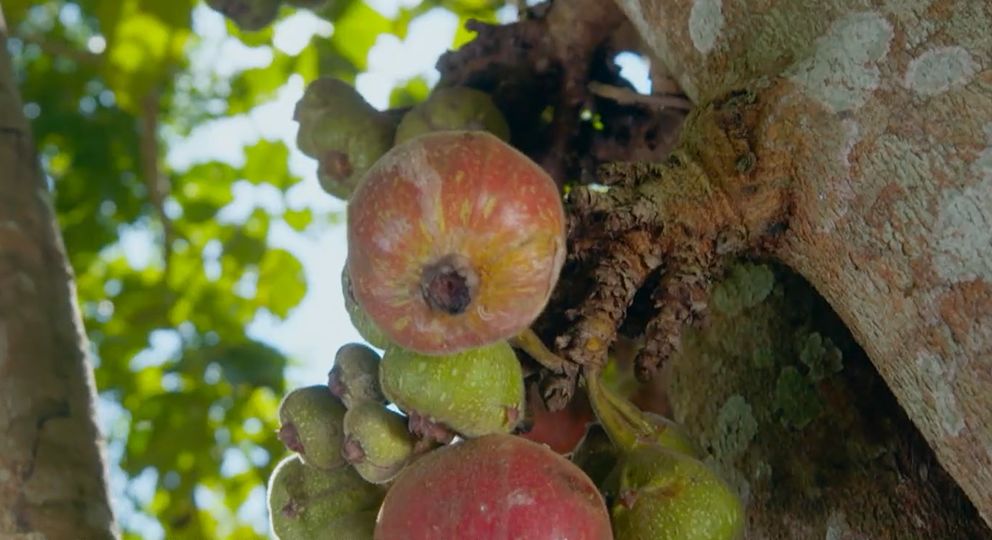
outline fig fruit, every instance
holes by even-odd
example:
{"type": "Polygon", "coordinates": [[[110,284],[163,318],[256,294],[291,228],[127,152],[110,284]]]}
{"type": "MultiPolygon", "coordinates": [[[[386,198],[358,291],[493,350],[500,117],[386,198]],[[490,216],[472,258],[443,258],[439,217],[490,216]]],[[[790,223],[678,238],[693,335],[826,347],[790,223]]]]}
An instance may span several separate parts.
{"type": "Polygon", "coordinates": [[[207,5],[230,19],[241,29],[247,31],[253,31],[260,30],[274,21],[278,12],[280,0],[206,0],[207,5]]]}
{"type": "Polygon", "coordinates": [[[512,435],[491,435],[459,442],[427,453],[406,467],[395,480],[384,500],[375,529],[375,540],[430,540],[452,538],[499,540],[523,539],[532,540],[608,540],[612,538],[608,516],[602,497],[584,473],[562,456],[543,446],[512,435]]]}
{"type": "Polygon", "coordinates": [[[288,449],[298,453],[307,465],[323,469],[332,469],[345,464],[341,454],[341,446],[344,437],[342,424],[346,408],[331,392],[326,385],[314,385],[293,390],[283,398],[278,411],[281,426],[278,432],[278,436],[288,449]]]}
{"type": "Polygon", "coordinates": [[[342,273],[342,292],[344,297],[346,309],[353,325],[364,340],[373,346],[380,349],[386,349],[389,344],[389,340],[378,327],[370,320],[368,316],[354,298],[354,294],[349,275],[347,260],[342,273]]]}
{"type": "Polygon", "coordinates": [[[380,364],[380,384],[387,398],[412,417],[419,416],[443,425],[466,437],[476,437],[492,433],[506,433],[511,431],[522,417],[524,404],[523,374],[518,361],[511,347],[505,341],[446,356],[427,356],[396,347],[387,350],[380,364]]]}
{"type": "Polygon", "coordinates": [[[445,131],[423,135],[393,148],[370,169],[348,204],[348,264],[353,292],[358,303],[393,344],[424,354],[450,354],[504,340],[526,329],[542,311],[558,279],[565,255],[565,216],[557,185],[541,168],[524,155],[488,132],[445,131]]]}
{"type": "Polygon", "coordinates": [[[304,465],[297,455],[285,459],[278,464],[270,477],[267,496],[267,503],[272,531],[276,537],[282,540],[308,540],[316,538],[342,540],[368,539],[375,522],[376,514],[384,495],[382,488],[365,482],[351,467],[343,466],[331,471],[316,469],[304,465]]]}
{"type": "Polygon", "coordinates": [[[620,450],[612,443],[608,435],[600,424],[590,424],[584,436],[569,459],[585,472],[596,485],[602,487],[612,471],[615,469],[621,454],[620,450]]]}
{"type": "Polygon", "coordinates": [[[366,481],[378,484],[389,482],[396,476],[412,456],[414,449],[414,439],[407,429],[406,419],[380,403],[363,401],[348,410],[344,417],[345,440],[341,451],[345,458],[366,481]]]}
{"type": "Polygon", "coordinates": [[[335,356],[335,363],[328,376],[328,386],[333,394],[349,409],[364,401],[370,401],[374,403],[385,403],[385,398],[380,387],[378,377],[380,358],[376,352],[367,346],[356,343],[349,343],[339,348],[335,356]]]}
{"type": "Polygon", "coordinates": [[[538,385],[534,384],[529,386],[527,394],[527,408],[529,413],[527,417],[530,423],[530,429],[519,436],[532,441],[548,445],[551,449],[561,454],[567,454],[573,451],[586,433],[588,424],[595,421],[595,417],[584,394],[579,392],[562,410],[550,412],[541,396],[538,385]]]}
{"type": "Polygon", "coordinates": [[[616,495],[610,511],[616,539],[699,540],[735,540],[743,536],[744,524],[744,511],[739,498],[715,473],[699,460],[654,444],[639,446],[625,453],[618,465],[616,495]]]}
{"type": "Polygon", "coordinates": [[[303,153],[318,160],[318,179],[325,191],[338,198],[348,199],[368,168],[391,147],[395,129],[395,125],[389,117],[368,104],[356,90],[345,82],[331,78],[320,78],[310,84],[295,109],[294,118],[300,125],[297,135],[297,145],[303,153]]]}
{"type": "Polygon", "coordinates": [[[436,88],[425,101],[414,107],[404,115],[397,128],[395,136],[395,144],[399,144],[420,135],[431,132],[453,130],[482,130],[487,131],[505,141],[509,140],[510,131],[504,116],[485,92],[465,87],[436,88]]]}

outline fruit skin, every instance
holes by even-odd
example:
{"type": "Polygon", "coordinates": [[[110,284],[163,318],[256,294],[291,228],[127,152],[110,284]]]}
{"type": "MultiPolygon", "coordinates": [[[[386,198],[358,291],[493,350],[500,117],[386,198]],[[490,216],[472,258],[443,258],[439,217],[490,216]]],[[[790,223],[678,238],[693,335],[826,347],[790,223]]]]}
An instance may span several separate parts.
{"type": "Polygon", "coordinates": [[[588,424],[595,421],[595,417],[584,393],[576,394],[566,407],[558,411],[549,412],[540,394],[537,384],[528,387],[527,406],[530,413],[528,418],[532,424],[531,428],[519,436],[535,442],[548,445],[551,449],[561,454],[567,454],[573,451],[586,434],[588,424]]]}
{"type": "Polygon", "coordinates": [[[485,92],[465,87],[436,88],[426,101],[417,105],[404,115],[397,128],[395,136],[395,144],[400,144],[425,133],[450,130],[485,130],[505,141],[509,140],[510,131],[504,116],[485,92]]]}
{"type": "Polygon", "coordinates": [[[395,126],[391,119],[367,103],[355,89],[343,81],[331,78],[320,78],[310,84],[295,109],[294,118],[300,125],[297,135],[297,145],[303,153],[319,161],[318,179],[325,191],[338,198],[348,199],[370,166],[392,146],[395,126]]]}
{"type": "Polygon", "coordinates": [[[356,343],[348,343],[339,348],[335,356],[335,363],[328,376],[328,386],[333,394],[349,409],[364,401],[370,401],[376,403],[385,403],[385,398],[379,384],[378,376],[380,357],[374,350],[362,344],[356,343]]]}
{"type": "Polygon", "coordinates": [[[272,531],[276,537],[282,540],[307,540],[315,538],[342,540],[368,538],[369,523],[374,523],[377,510],[384,496],[384,491],[379,487],[365,482],[351,467],[345,466],[329,471],[311,468],[303,464],[298,455],[293,455],[280,462],[274,470],[269,480],[267,502],[272,531]]]}
{"type": "Polygon", "coordinates": [[[331,469],[344,465],[344,460],[339,451],[344,438],[342,422],[345,414],[345,407],[331,392],[326,385],[314,385],[293,390],[284,397],[279,407],[280,424],[279,437],[289,450],[299,453],[307,465],[323,469],[331,469]]]}
{"type": "Polygon", "coordinates": [[[349,273],[347,261],[346,260],[342,273],[341,281],[342,285],[342,291],[345,301],[345,306],[353,325],[364,340],[373,346],[380,349],[386,349],[390,343],[388,339],[382,331],[370,320],[368,316],[355,299],[349,273]]]}
{"type": "Polygon", "coordinates": [[[615,537],[619,540],[655,539],[660,540],[735,540],[743,537],[744,521],[744,510],[738,497],[718,476],[703,463],[689,456],[651,444],[639,446],[626,453],[614,472],[617,486],[606,491],[616,490],[616,499],[610,508],[615,537]]]}
{"type": "Polygon", "coordinates": [[[280,0],[206,0],[208,6],[229,18],[241,29],[247,31],[253,31],[260,30],[274,21],[278,12],[280,0]]]}
{"type": "Polygon", "coordinates": [[[557,281],[565,256],[565,215],[557,185],[539,166],[510,146],[487,132],[446,131],[422,135],[390,150],[368,172],[348,204],[348,263],[354,296],[370,318],[395,345],[426,354],[449,354],[508,339],[529,326],[543,309],[557,281]],[[448,289],[442,278],[461,281],[448,289]]]}
{"type": "Polygon", "coordinates": [[[462,538],[497,540],[523,539],[532,540],[608,540],[612,538],[608,516],[602,497],[584,473],[561,456],[546,447],[512,435],[491,435],[454,444],[428,453],[406,467],[391,487],[381,508],[375,531],[376,540],[462,538]]]}
{"type": "Polygon", "coordinates": [[[396,347],[387,350],[380,364],[380,384],[387,398],[408,414],[418,414],[443,425],[466,437],[476,437],[492,433],[509,433],[522,417],[525,404],[522,370],[513,350],[505,341],[491,345],[447,356],[427,356],[396,347]]]}
{"type": "Polygon", "coordinates": [[[342,450],[344,457],[366,481],[378,484],[389,482],[396,476],[412,456],[414,449],[414,441],[406,426],[406,418],[388,409],[381,403],[363,401],[348,410],[344,418],[345,441],[342,450]]]}

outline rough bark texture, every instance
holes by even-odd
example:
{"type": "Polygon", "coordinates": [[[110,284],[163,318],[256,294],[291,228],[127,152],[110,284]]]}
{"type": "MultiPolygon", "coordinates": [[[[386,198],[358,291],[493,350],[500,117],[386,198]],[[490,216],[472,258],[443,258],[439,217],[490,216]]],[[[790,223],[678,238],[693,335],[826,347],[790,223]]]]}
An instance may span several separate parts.
{"type": "MultiPolygon", "coordinates": [[[[649,46],[695,102],[705,105],[741,89],[751,90],[757,115],[733,126],[687,125],[684,141],[698,153],[696,160],[713,179],[733,156],[707,151],[707,143],[720,137],[743,138],[749,145],[747,177],[763,186],[776,186],[790,195],[788,228],[769,252],[805,277],[830,303],[874,364],[902,407],[987,522],[992,523],[992,333],[992,39],[992,5],[983,0],[741,0],[617,0],[649,46]]],[[[827,538],[858,538],[857,533],[832,535],[827,538]]],[[[831,519],[843,521],[848,513],[838,513],[831,519]]]]}
{"type": "Polygon", "coordinates": [[[116,537],[105,480],[105,465],[101,450],[101,440],[94,418],[94,385],[79,314],[76,307],[73,281],[28,126],[23,114],[6,48],[6,37],[0,24],[0,237],[0,539],[95,539],[116,537]]]}

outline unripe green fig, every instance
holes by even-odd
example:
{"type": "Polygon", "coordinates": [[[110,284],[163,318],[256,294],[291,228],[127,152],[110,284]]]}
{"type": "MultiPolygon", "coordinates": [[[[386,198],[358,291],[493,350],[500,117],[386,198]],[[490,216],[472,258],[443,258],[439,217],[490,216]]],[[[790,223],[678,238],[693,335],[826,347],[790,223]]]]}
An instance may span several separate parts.
{"type": "Polygon", "coordinates": [[[344,405],[334,396],[326,385],[314,385],[293,390],[285,396],[279,407],[279,416],[281,424],[278,435],[289,450],[299,453],[307,465],[323,469],[331,469],[343,465],[344,461],[340,451],[344,436],[342,424],[345,411],[344,405]]]}
{"type": "Polygon", "coordinates": [[[280,0],[207,0],[207,5],[229,18],[241,29],[247,31],[253,31],[260,30],[274,21],[278,12],[280,0]]]}
{"type": "Polygon", "coordinates": [[[598,487],[602,487],[605,480],[615,468],[621,454],[620,449],[613,444],[602,426],[594,423],[589,425],[584,436],[570,457],[571,461],[584,471],[598,487]]]}
{"type": "Polygon", "coordinates": [[[356,343],[349,343],[339,348],[335,356],[335,363],[328,376],[328,386],[333,394],[341,400],[345,407],[350,409],[359,403],[366,401],[370,401],[374,403],[382,403],[386,401],[379,384],[378,375],[380,356],[372,349],[362,344],[356,343]]]}
{"type": "Polygon", "coordinates": [[[374,527],[376,513],[384,496],[384,490],[363,480],[351,467],[343,466],[330,471],[311,468],[305,465],[297,454],[281,461],[274,470],[269,480],[267,502],[272,531],[279,540],[306,540],[315,539],[354,540],[371,538],[370,532],[374,527]]]}
{"type": "Polygon", "coordinates": [[[348,266],[346,261],[341,277],[342,291],[345,302],[345,306],[353,325],[356,329],[361,337],[371,345],[380,349],[386,349],[389,345],[389,340],[379,328],[368,316],[355,299],[349,274],[348,266]]]}
{"type": "Polygon", "coordinates": [[[493,433],[510,433],[522,417],[524,409],[524,388],[522,370],[513,350],[504,340],[493,344],[444,356],[428,356],[397,347],[388,348],[380,365],[380,383],[387,398],[408,414],[422,416],[433,422],[441,424],[466,437],[476,437],[493,433]]]}
{"type": "Polygon", "coordinates": [[[395,129],[395,125],[389,117],[368,104],[354,88],[342,81],[330,78],[322,78],[310,83],[295,109],[294,118],[300,125],[297,137],[297,145],[303,153],[318,160],[318,178],[322,186],[329,194],[342,199],[348,199],[368,168],[391,147],[395,129]]]}
{"type": "Polygon", "coordinates": [[[482,130],[487,131],[505,141],[509,140],[509,127],[501,111],[497,108],[488,94],[471,88],[463,87],[436,88],[426,101],[417,105],[404,115],[396,131],[395,144],[399,144],[422,134],[437,131],[462,130],[482,130]]]}
{"type": "Polygon", "coordinates": [[[648,442],[655,442],[663,447],[698,459],[703,455],[693,440],[681,425],[661,415],[642,410],[643,417],[655,426],[654,434],[648,442]]]}
{"type": "Polygon", "coordinates": [[[344,457],[366,481],[378,484],[389,482],[398,474],[410,459],[414,451],[414,439],[407,429],[406,419],[380,403],[363,401],[348,410],[344,418],[345,439],[342,451],[344,457]]]}
{"type": "Polygon", "coordinates": [[[740,499],[715,473],[699,460],[654,444],[644,444],[626,452],[615,470],[615,499],[611,508],[611,520],[616,540],[735,540],[743,537],[744,523],[744,511],[740,499]]]}

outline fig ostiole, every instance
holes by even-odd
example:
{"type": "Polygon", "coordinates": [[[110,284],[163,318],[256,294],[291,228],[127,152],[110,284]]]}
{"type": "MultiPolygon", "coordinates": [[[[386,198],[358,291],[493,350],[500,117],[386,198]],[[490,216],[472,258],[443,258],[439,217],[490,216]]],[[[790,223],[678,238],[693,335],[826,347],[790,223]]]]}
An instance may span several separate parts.
{"type": "Polygon", "coordinates": [[[400,144],[415,137],[432,132],[454,130],[485,130],[505,141],[509,140],[510,132],[506,119],[487,93],[467,87],[436,88],[425,101],[417,105],[405,114],[397,127],[394,144],[400,144]]]}
{"type": "Polygon", "coordinates": [[[393,344],[424,354],[439,355],[459,352],[505,340],[528,328],[543,310],[558,279],[565,256],[565,215],[558,186],[539,166],[517,150],[485,131],[446,131],[421,135],[388,151],[365,175],[348,204],[348,265],[353,293],[358,304],[393,344]]]}
{"type": "Polygon", "coordinates": [[[492,433],[509,433],[523,417],[525,401],[522,369],[513,350],[504,340],[494,344],[444,356],[428,356],[397,347],[387,349],[380,364],[380,385],[387,398],[412,418],[419,418],[442,425],[463,436],[476,437],[492,433]]]}
{"type": "Polygon", "coordinates": [[[362,402],[385,403],[386,399],[381,390],[378,377],[380,357],[376,352],[369,347],[358,343],[348,343],[339,348],[336,353],[334,365],[328,374],[328,386],[333,394],[349,409],[362,402]]]}
{"type": "Polygon", "coordinates": [[[280,404],[278,413],[281,425],[277,435],[288,449],[299,454],[307,465],[323,469],[332,469],[344,465],[340,450],[343,439],[343,418],[345,414],[345,407],[331,392],[326,385],[315,385],[295,389],[286,395],[280,404]]]}
{"type": "Polygon", "coordinates": [[[308,540],[316,538],[349,539],[369,538],[369,531],[373,528],[377,511],[384,496],[384,489],[364,481],[352,467],[342,466],[330,471],[308,467],[297,454],[283,459],[273,471],[268,484],[267,501],[271,528],[275,537],[281,540],[308,540]]]}
{"type": "Polygon", "coordinates": [[[368,316],[354,298],[354,294],[349,275],[348,265],[346,260],[343,268],[341,280],[342,292],[345,302],[346,310],[353,325],[364,340],[374,347],[385,350],[390,344],[389,340],[378,326],[370,320],[368,316]]]}
{"type": "Polygon", "coordinates": [[[348,410],[344,417],[345,438],[341,452],[345,458],[366,481],[378,484],[386,483],[393,479],[413,456],[415,441],[407,429],[407,422],[404,417],[387,408],[384,404],[370,401],[363,401],[348,410]]]}
{"type": "Polygon", "coordinates": [[[580,469],[558,454],[544,446],[512,435],[490,435],[474,439],[463,440],[427,453],[406,467],[394,481],[383,503],[375,529],[375,540],[430,540],[454,538],[505,540],[516,539],[539,540],[611,540],[612,534],[604,500],[593,484],[580,469]]]}

